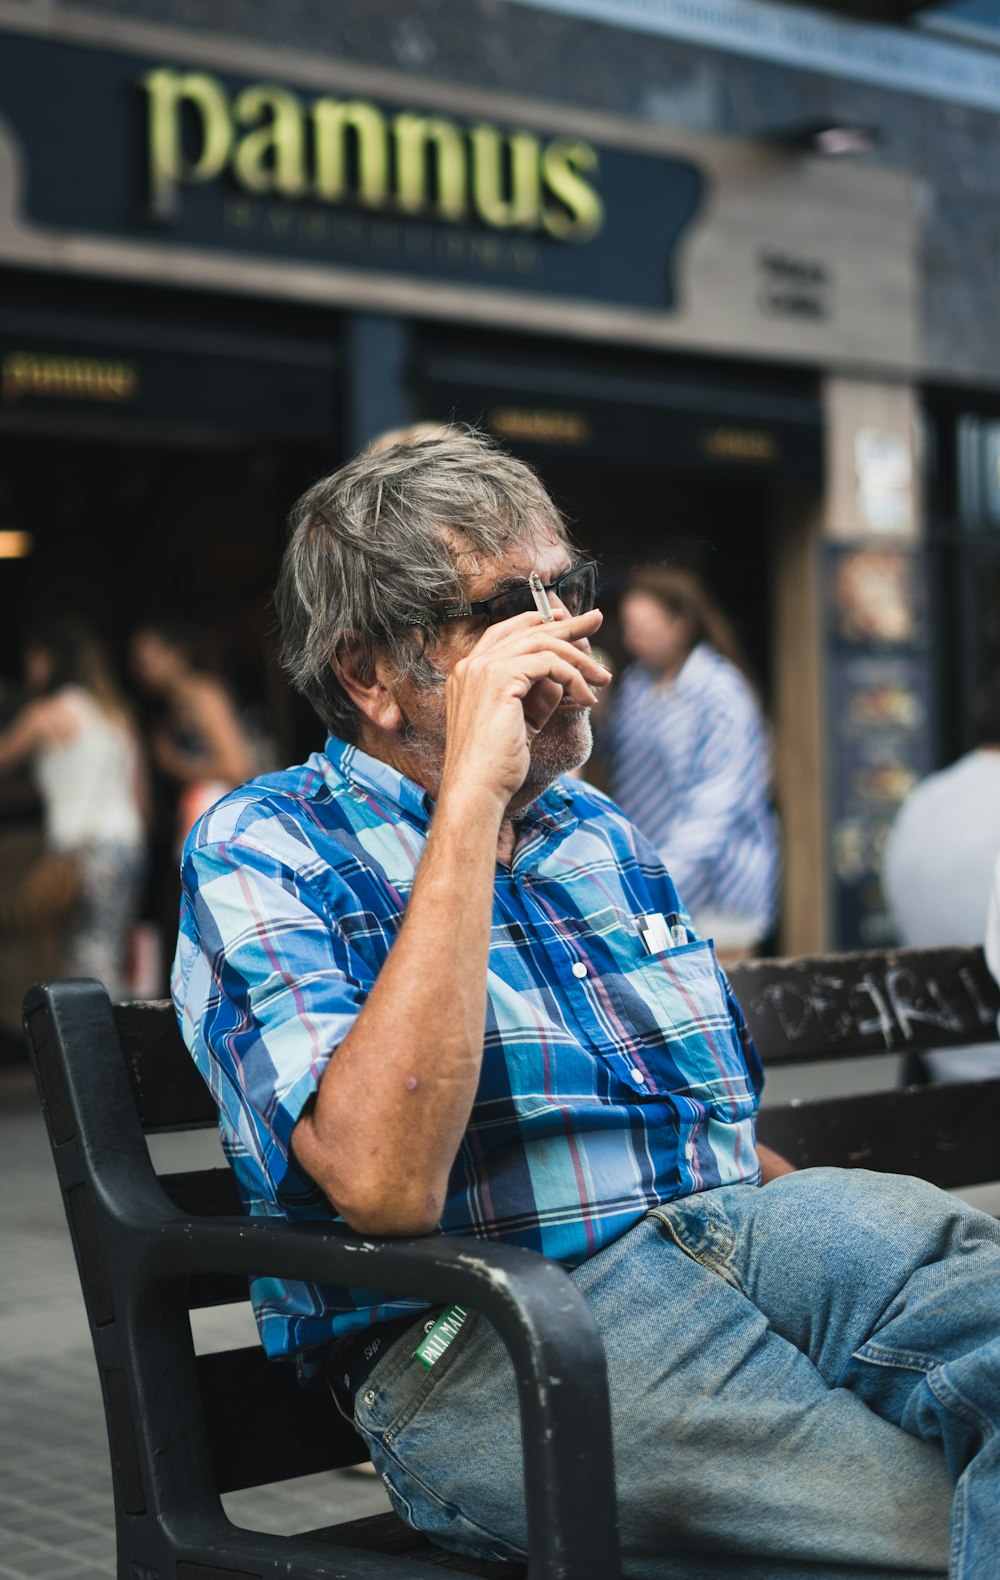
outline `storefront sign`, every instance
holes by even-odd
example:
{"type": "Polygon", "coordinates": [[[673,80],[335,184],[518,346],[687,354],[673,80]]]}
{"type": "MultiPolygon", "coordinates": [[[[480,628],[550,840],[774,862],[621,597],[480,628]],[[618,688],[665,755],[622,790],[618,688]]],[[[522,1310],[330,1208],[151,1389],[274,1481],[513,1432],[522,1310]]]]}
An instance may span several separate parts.
{"type": "Polygon", "coordinates": [[[521,408],[505,406],[491,409],[487,415],[487,426],[500,437],[511,442],[525,441],[533,443],[578,447],[587,445],[593,437],[593,425],[589,417],[579,412],[542,408],[521,408]]]}
{"type": "Polygon", "coordinates": [[[837,167],[764,143],[707,137],[550,103],[530,105],[499,93],[256,45],[100,17],[42,21],[31,12],[3,35],[0,50],[0,263],[463,321],[635,345],[912,374],[920,365],[913,183],[899,171],[873,166],[837,167]]]}
{"type": "Polygon", "coordinates": [[[118,356],[105,341],[87,345],[73,337],[73,341],[0,341],[0,424],[22,425],[29,419],[36,432],[48,419],[64,425],[68,419],[83,424],[87,431],[122,433],[122,423],[131,423],[136,431],[169,424],[174,431],[287,438],[293,441],[325,440],[332,429],[335,380],[331,364],[278,361],[265,355],[226,355],[217,350],[174,353],[159,346],[139,346],[127,357],[118,356]]]}
{"type": "Polygon", "coordinates": [[[706,430],[698,435],[697,447],[701,454],[714,461],[748,463],[752,465],[773,464],[780,459],[782,447],[779,437],[772,431],[731,426],[722,426],[706,430]]]}
{"type": "Polygon", "coordinates": [[[660,465],[743,474],[776,474],[815,483],[822,471],[822,431],[820,407],[808,398],[756,396],[760,417],[747,421],[743,415],[756,399],[746,393],[698,383],[670,385],[590,377],[585,392],[571,370],[549,370],[552,396],[541,400],[536,370],[509,362],[498,365],[446,355],[431,358],[413,375],[423,417],[433,420],[455,419],[485,425],[501,439],[529,453],[571,450],[593,459],[622,465],[647,464],[654,455],[660,465]]]}
{"type": "Polygon", "coordinates": [[[243,192],[431,219],[451,225],[467,224],[546,235],[562,242],[582,242],[596,236],[605,226],[604,202],[597,187],[601,162],[597,150],[583,139],[559,138],[544,140],[523,130],[505,131],[483,120],[468,127],[446,117],[387,111],[367,100],[304,96],[272,82],[250,84],[231,94],[221,77],[160,67],[141,74],[137,82],[146,99],[146,179],[151,212],[162,220],[179,218],[184,186],[228,180],[243,192]]]}
{"type": "Polygon", "coordinates": [[[0,362],[0,400],[7,406],[35,400],[69,400],[117,404],[134,401],[139,393],[139,372],[134,362],[58,353],[17,350],[5,354],[0,362]]]}
{"type": "Polygon", "coordinates": [[[665,310],[674,306],[673,256],[700,203],[704,179],[690,161],[605,147],[580,136],[551,136],[484,117],[469,119],[377,103],[368,97],[297,91],[270,78],[248,81],[227,73],[204,71],[26,38],[7,38],[0,53],[0,110],[17,143],[26,177],[21,194],[23,219],[54,234],[77,230],[156,245],[166,254],[183,246],[261,259],[496,285],[512,290],[665,310]]]}

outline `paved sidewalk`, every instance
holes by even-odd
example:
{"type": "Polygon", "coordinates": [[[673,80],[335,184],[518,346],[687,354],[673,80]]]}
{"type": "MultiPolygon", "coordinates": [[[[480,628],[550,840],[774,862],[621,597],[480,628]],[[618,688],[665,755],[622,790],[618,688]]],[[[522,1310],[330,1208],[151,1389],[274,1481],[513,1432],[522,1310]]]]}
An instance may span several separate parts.
{"type": "MultiPolygon", "coordinates": [[[[0,1157],[3,1161],[0,1200],[0,1580],[102,1580],[115,1574],[114,1522],[110,1472],[100,1391],[70,1241],[33,1082],[27,1067],[0,1067],[0,1157]]],[[[389,1503],[378,1481],[344,1471],[225,1497],[224,1504],[233,1522],[280,1533],[383,1512],[389,1503]]],[[[250,1343],[255,1331],[247,1310],[198,1313],[195,1334],[198,1349],[225,1347],[233,1334],[250,1343]]],[[[214,1136],[163,1138],[156,1143],[158,1168],[192,1148],[215,1149],[214,1136]]]]}

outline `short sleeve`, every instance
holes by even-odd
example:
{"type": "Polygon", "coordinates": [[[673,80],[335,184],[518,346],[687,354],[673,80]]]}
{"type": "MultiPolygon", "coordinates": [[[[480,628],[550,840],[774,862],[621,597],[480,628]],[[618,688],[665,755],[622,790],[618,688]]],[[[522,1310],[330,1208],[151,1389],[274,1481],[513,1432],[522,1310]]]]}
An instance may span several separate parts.
{"type": "Polygon", "coordinates": [[[267,849],[249,835],[188,847],[182,871],[184,901],[175,995],[186,1036],[213,1089],[233,1140],[249,1154],[262,1154],[273,1187],[280,1189],[290,1169],[289,1150],[293,1128],[316,1091],[328,1061],[354,1023],[373,985],[376,970],[349,939],[350,919],[359,905],[349,886],[327,867],[321,869],[300,832],[269,818],[267,849]]]}

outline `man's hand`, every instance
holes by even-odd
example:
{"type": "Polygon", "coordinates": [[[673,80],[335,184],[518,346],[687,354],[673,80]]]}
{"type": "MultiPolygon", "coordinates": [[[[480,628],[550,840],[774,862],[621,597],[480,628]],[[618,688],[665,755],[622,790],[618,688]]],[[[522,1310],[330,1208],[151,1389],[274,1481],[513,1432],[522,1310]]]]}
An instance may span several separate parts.
{"type": "Polygon", "coordinates": [[[488,627],[470,654],[457,662],[446,683],[447,728],[442,790],[473,780],[494,792],[504,807],[520,788],[528,774],[531,742],[563,702],[587,709],[598,701],[591,687],[607,685],[612,674],[594,659],[583,642],[599,629],[604,616],[596,609],[575,617],[557,612],[554,621],[545,624],[535,610],[488,627]]]}

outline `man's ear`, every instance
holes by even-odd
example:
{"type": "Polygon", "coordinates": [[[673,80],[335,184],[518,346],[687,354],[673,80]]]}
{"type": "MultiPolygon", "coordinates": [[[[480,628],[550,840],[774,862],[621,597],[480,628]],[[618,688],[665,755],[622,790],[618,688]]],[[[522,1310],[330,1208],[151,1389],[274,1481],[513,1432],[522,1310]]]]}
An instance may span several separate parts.
{"type": "Polygon", "coordinates": [[[357,636],[347,635],[340,640],[330,662],[331,669],[357,709],[370,723],[383,730],[395,731],[403,721],[403,715],[393,692],[383,677],[381,665],[366,656],[357,636]]]}

